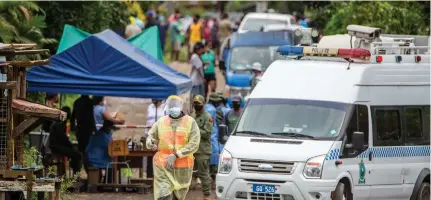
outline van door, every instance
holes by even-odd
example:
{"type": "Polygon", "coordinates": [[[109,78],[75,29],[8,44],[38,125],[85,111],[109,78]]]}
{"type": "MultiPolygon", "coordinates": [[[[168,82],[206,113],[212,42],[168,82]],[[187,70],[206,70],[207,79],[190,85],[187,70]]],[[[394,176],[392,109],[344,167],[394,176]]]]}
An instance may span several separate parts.
{"type": "Polygon", "coordinates": [[[349,172],[352,178],[353,187],[352,188],[354,199],[369,199],[370,191],[371,186],[368,180],[371,163],[368,158],[368,146],[370,138],[369,136],[370,130],[369,122],[370,116],[368,106],[363,104],[356,104],[352,110],[352,111],[349,123],[345,131],[346,135],[343,142],[343,148],[341,149],[341,153],[342,165],[339,166],[341,170],[349,172]],[[346,147],[352,143],[352,137],[354,132],[364,132],[364,142],[365,146],[363,150],[359,151],[346,147]]]}
{"type": "Polygon", "coordinates": [[[396,107],[387,107],[380,106],[371,108],[372,113],[373,133],[373,147],[371,150],[371,157],[372,168],[371,175],[369,179],[371,185],[372,185],[370,197],[372,199],[396,199],[401,196],[403,191],[402,187],[403,181],[403,167],[406,163],[403,162],[405,153],[404,142],[404,138],[402,128],[402,108],[396,107]]]}

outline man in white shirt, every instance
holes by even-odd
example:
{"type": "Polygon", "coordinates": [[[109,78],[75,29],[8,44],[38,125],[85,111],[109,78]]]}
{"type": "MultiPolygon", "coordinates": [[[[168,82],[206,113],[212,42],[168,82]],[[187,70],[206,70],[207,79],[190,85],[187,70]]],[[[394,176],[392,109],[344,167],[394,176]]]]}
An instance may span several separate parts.
{"type": "MultiPolygon", "coordinates": [[[[163,101],[161,100],[154,100],[153,99],[152,104],[149,105],[147,111],[147,117],[146,126],[148,127],[150,127],[153,126],[156,121],[160,118],[164,116],[165,116],[164,105],[163,101]]],[[[153,164],[152,160],[153,158],[152,156],[148,156],[146,160],[147,166],[146,170],[146,174],[147,178],[152,178],[153,176],[153,164]]],[[[148,134],[149,128],[147,128],[146,131],[146,136],[148,136],[148,134]]]]}
{"type": "Polygon", "coordinates": [[[200,56],[205,52],[205,47],[201,42],[197,42],[194,47],[194,51],[190,59],[191,69],[191,78],[193,86],[192,91],[191,91],[194,97],[196,95],[200,95],[204,96],[204,76],[203,74],[204,64],[202,61],[200,56]]]}

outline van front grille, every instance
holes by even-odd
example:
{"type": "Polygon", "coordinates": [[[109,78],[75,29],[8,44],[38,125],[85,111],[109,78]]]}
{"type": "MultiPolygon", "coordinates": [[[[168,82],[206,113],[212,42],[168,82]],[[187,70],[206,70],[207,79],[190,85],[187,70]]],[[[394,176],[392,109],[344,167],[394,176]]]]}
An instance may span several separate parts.
{"type": "Polygon", "coordinates": [[[293,196],[289,195],[273,194],[258,193],[248,192],[237,192],[234,198],[240,200],[238,199],[257,200],[294,200],[293,196]]]}
{"type": "Polygon", "coordinates": [[[255,173],[266,173],[273,174],[288,175],[292,174],[295,169],[297,163],[293,162],[269,161],[258,160],[244,159],[239,159],[238,162],[238,167],[240,172],[255,173]],[[273,168],[269,169],[265,167],[269,165],[273,168]]]}

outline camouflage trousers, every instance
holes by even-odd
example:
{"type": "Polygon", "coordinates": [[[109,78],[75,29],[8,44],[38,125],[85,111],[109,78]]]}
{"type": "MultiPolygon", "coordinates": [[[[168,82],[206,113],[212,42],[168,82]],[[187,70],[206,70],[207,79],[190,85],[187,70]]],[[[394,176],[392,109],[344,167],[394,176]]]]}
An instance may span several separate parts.
{"type": "Polygon", "coordinates": [[[211,193],[211,186],[210,167],[210,155],[195,155],[196,159],[197,168],[198,172],[197,173],[197,177],[201,180],[202,184],[202,188],[204,196],[209,196],[211,193]]]}

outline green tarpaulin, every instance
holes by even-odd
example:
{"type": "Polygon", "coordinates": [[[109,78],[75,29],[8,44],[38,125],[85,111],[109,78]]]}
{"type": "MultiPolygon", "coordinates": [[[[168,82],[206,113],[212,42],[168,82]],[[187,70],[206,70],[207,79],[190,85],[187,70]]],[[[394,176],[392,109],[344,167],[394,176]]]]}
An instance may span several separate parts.
{"type": "MultiPolygon", "coordinates": [[[[157,26],[153,26],[132,37],[127,40],[131,43],[136,47],[144,51],[148,54],[162,61],[163,61],[163,54],[159,38],[159,31],[157,26]]],[[[61,39],[57,50],[57,54],[58,54],[67,49],[78,43],[91,35],[90,33],[86,32],[75,27],[70,25],[65,25],[63,32],[63,34],[61,39]]]]}

